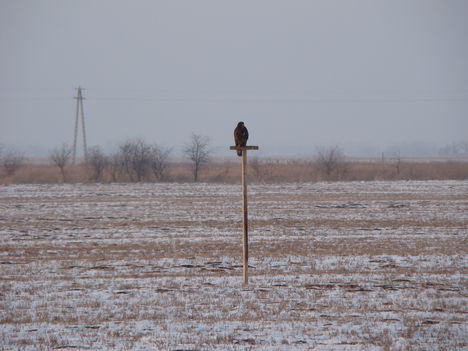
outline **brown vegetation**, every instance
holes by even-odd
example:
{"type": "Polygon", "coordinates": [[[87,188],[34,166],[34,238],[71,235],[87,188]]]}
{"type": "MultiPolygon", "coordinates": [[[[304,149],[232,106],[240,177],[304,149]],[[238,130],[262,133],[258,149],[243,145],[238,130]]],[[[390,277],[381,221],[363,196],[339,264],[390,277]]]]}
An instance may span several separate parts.
{"type": "MultiPolygon", "coordinates": [[[[5,349],[52,349],[197,350],[216,349],[309,350],[313,349],[452,350],[466,349],[466,319],[467,283],[466,238],[468,198],[466,182],[400,182],[291,184],[256,184],[251,187],[250,287],[242,287],[239,186],[212,184],[83,184],[56,186],[10,186],[14,191],[0,192],[3,240],[0,245],[0,321],[2,328],[0,343],[5,349]]],[[[237,173],[237,163],[230,168],[237,173]]],[[[221,168],[209,172],[223,173],[221,168]]]]}
{"type": "MultiPolygon", "coordinates": [[[[323,165],[321,160],[293,160],[263,159],[254,157],[249,160],[248,174],[250,182],[259,183],[288,182],[345,181],[400,180],[457,180],[468,179],[468,162],[464,160],[453,161],[443,160],[409,160],[401,159],[384,162],[380,160],[359,160],[345,161],[331,171],[323,165]]],[[[139,171],[138,176],[134,176],[132,168],[125,172],[125,163],[119,165],[111,160],[99,162],[99,170],[89,162],[75,165],[66,165],[65,169],[67,182],[73,183],[98,182],[108,183],[113,182],[192,182],[194,178],[193,171],[193,164],[189,162],[173,161],[167,161],[167,154],[164,159],[159,165],[160,169],[152,169],[150,164],[147,169],[140,169],[135,165],[139,171]]],[[[20,184],[61,183],[63,179],[63,174],[58,167],[50,163],[41,163],[30,161],[25,163],[10,176],[5,171],[0,172],[0,184],[20,184]]],[[[230,183],[238,183],[240,178],[240,167],[238,161],[212,160],[201,170],[197,180],[203,182],[230,183]]],[[[161,152],[169,152],[167,149],[161,152]]]]}

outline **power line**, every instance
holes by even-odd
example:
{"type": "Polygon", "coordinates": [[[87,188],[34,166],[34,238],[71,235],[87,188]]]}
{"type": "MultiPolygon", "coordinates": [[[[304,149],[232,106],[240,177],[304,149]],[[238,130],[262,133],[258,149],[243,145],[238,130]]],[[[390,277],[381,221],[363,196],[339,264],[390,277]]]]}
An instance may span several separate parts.
{"type": "MultiPolygon", "coordinates": [[[[244,97],[187,96],[89,96],[85,99],[89,101],[118,101],[174,103],[230,103],[247,104],[251,103],[258,104],[292,104],[296,103],[301,104],[341,103],[345,104],[362,103],[421,103],[444,102],[464,102],[468,101],[468,96],[459,96],[435,96],[419,97],[415,96],[379,97],[351,97],[349,98],[343,97],[244,97]]],[[[65,101],[71,99],[68,97],[0,97],[0,102],[17,102],[54,101],[65,101]]]]}
{"type": "Polygon", "coordinates": [[[38,101],[65,101],[70,100],[70,97],[43,97],[45,96],[39,97],[7,97],[1,97],[0,95],[0,102],[10,102],[8,101],[14,102],[19,101],[17,102],[38,101]]]}
{"type": "Polygon", "coordinates": [[[185,96],[175,97],[146,97],[108,96],[106,97],[90,97],[87,99],[94,101],[118,101],[151,102],[174,103],[232,103],[247,104],[251,103],[260,104],[292,104],[297,103],[304,104],[327,103],[417,103],[446,102],[463,102],[468,101],[468,97],[410,97],[384,98],[267,98],[258,97],[250,98],[239,97],[241,98],[221,97],[189,97],[185,96]]]}

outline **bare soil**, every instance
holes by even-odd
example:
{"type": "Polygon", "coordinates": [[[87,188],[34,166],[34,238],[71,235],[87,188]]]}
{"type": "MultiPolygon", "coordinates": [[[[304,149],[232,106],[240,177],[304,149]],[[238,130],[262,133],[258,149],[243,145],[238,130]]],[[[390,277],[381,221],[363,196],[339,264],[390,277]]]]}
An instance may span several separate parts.
{"type": "Polygon", "coordinates": [[[215,184],[118,184],[12,185],[0,187],[0,344],[2,350],[82,350],[251,350],[459,350],[468,347],[467,295],[468,181],[463,181],[301,183],[254,185],[249,187],[250,233],[250,285],[242,286],[242,259],[240,186],[215,184]]]}

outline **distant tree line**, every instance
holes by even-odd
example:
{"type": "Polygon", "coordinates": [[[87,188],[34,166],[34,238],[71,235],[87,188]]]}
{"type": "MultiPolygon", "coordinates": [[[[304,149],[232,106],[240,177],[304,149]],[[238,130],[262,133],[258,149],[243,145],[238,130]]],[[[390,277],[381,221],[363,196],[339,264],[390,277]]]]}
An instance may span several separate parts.
{"type": "Polygon", "coordinates": [[[12,177],[16,172],[19,169],[25,164],[25,158],[23,154],[15,150],[11,150],[5,151],[3,146],[0,144],[0,161],[4,174],[8,177],[12,177]]]}
{"type": "MultiPolygon", "coordinates": [[[[89,181],[98,182],[102,181],[106,170],[113,182],[139,182],[151,180],[162,181],[168,181],[167,173],[170,162],[170,157],[172,152],[172,148],[163,147],[155,143],[150,144],[141,139],[135,139],[122,142],[118,147],[117,151],[110,155],[106,155],[99,146],[89,148],[84,159],[84,163],[88,171],[89,177],[89,181]]],[[[208,137],[192,134],[190,141],[186,144],[183,150],[184,156],[192,162],[192,169],[193,181],[198,181],[200,170],[206,165],[209,160],[211,152],[208,137]]],[[[54,165],[58,167],[63,181],[66,182],[66,174],[65,169],[71,160],[72,150],[70,146],[64,144],[51,152],[50,158],[54,165]]]]}
{"type": "MultiPolygon", "coordinates": [[[[231,183],[239,181],[239,165],[235,156],[230,160],[213,160],[211,156],[212,152],[209,139],[204,136],[193,134],[181,150],[185,160],[173,158],[173,149],[139,139],[132,139],[121,142],[113,152],[106,153],[98,146],[89,148],[84,158],[76,165],[72,164],[72,148],[66,144],[54,148],[49,155],[49,165],[30,161],[21,153],[0,147],[0,183],[103,182],[155,182],[184,181],[226,182],[231,183]]],[[[346,156],[342,148],[336,145],[316,148],[314,156],[309,159],[271,159],[255,157],[249,158],[249,169],[248,174],[250,181],[257,182],[345,181],[356,180],[441,179],[468,179],[468,163],[466,159],[452,160],[417,161],[402,157],[400,151],[385,157],[383,153],[381,160],[353,160],[346,156]]]]}

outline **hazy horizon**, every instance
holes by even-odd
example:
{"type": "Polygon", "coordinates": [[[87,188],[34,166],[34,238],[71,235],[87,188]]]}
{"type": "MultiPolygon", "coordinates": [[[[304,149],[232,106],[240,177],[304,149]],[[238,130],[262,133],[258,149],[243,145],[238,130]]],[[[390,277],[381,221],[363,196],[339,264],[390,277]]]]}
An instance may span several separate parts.
{"type": "Polygon", "coordinates": [[[317,146],[338,144],[345,149],[377,154],[388,150],[425,148],[434,150],[450,143],[467,139],[468,121],[468,42],[468,2],[460,0],[436,1],[319,1],[297,0],[290,1],[260,0],[231,2],[210,0],[190,1],[79,1],[26,0],[0,3],[0,143],[6,147],[37,151],[43,155],[63,143],[72,143],[75,119],[75,88],[84,87],[84,107],[88,145],[98,145],[110,150],[123,140],[139,138],[173,148],[177,154],[193,133],[209,136],[215,153],[226,156],[233,141],[232,132],[238,121],[244,121],[250,132],[250,145],[260,145],[259,155],[280,155],[299,156],[314,153],[317,146]]]}

